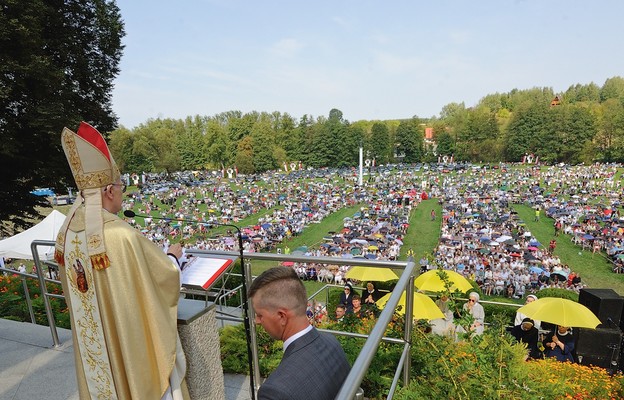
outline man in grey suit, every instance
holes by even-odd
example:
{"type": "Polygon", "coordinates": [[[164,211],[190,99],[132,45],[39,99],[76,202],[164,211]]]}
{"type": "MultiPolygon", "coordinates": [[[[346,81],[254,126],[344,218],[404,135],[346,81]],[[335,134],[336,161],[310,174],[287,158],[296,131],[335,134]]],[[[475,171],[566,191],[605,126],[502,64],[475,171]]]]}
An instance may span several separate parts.
{"type": "Polygon", "coordinates": [[[335,398],[348,374],[350,369],[345,353],[335,337],[318,331],[311,325],[306,315],[307,297],[305,288],[293,269],[285,267],[276,267],[265,271],[255,279],[250,288],[248,296],[254,308],[256,324],[261,325],[273,339],[283,341],[284,355],[280,364],[261,386],[258,392],[258,399],[285,400],[325,400],[331,400],[335,398]]]}

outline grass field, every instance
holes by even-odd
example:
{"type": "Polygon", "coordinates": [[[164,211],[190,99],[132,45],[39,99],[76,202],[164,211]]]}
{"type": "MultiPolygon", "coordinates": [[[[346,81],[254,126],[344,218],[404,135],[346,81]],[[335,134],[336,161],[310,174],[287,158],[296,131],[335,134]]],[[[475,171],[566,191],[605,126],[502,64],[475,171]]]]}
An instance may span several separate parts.
{"type": "Polygon", "coordinates": [[[404,239],[404,243],[401,250],[401,256],[399,260],[407,260],[407,251],[411,248],[414,252],[414,259],[418,262],[423,255],[432,253],[439,240],[442,217],[442,208],[438,203],[437,199],[429,199],[423,201],[416,207],[412,211],[410,218],[410,226],[404,239]],[[435,220],[431,222],[431,209],[435,210],[436,216],[435,220]]]}

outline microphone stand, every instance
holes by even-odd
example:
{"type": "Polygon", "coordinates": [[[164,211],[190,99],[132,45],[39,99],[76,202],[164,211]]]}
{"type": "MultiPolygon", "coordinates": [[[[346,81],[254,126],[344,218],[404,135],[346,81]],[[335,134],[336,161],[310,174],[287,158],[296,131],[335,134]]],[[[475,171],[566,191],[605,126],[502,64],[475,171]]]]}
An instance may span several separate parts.
{"type": "Polygon", "coordinates": [[[246,338],[247,345],[248,361],[250,381],[250,390],[251,400],[255,400],[256,395],[255,382],[255,370],[259,371],[259,366],[256,370],[254,361],[257,360],[257,354],[255,358],[253,349],[257,353],[257,347],[254,345],[252,350],[252,340],[255,345],[256,339],[255,326],[251,325],[249,317],[249,309],[251,305],[247,298],[247,285],[251,283],[251,271],[247,271],[244,261],[244,257],[242,231],[237,225],[212,222],[203,222],[196,220],[157,217],[146,215],[140,215],[135,213],[131,210],[127,210],[123,213],[125,217],[132,218],[136,216],[146,218],[175,221],[182,221],[190,223],[201,223],[209,225],[231,227],[237,230],[238,237],[239,255],[241,264],[242,282],[242,295],[243,315],[246,338]]]}

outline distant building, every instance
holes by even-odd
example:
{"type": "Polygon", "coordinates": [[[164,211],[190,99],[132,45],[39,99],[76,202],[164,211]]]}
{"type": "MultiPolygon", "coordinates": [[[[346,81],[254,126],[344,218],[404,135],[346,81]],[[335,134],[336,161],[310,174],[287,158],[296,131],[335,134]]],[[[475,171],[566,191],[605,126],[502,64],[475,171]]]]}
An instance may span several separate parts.
{"type": "Polygon", "coordinates": [[[553,100],[551,101],[550,106],[556,106],[560,105],[560,100],[558,96],[555,96],[553,100]]]}

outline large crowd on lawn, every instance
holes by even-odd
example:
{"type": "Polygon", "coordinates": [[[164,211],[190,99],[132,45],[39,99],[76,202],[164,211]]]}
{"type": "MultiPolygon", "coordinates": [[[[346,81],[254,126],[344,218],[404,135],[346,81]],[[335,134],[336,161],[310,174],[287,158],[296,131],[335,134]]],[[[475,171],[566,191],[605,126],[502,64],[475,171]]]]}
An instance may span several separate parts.
{"type": "MultiPolygon", "coordinates": [[[[165,248],[171,241],[184,241],[187,248],[234,251],[238,248],[236,233],[231,228],[217,237],[211,233],[216,224],[237,224],[249,215],[262,214],[255,225],[241,226],[245,251],[276,251],[309,256],[362,257],[370,259],[393,260],[411,250],[403,248],[403,239],[409,227],[409,215],[423,198],[434,197],[441,203],[444,212],[438,217],[432,209],[431,218],[442,226],[440,240],[432,256],[419,260],[423,270],[440,267],[457,271],[479,283],[485,293],[520,297],[544,287],[565,287],[578,291],[583,285],[581,278],[557,257],[556,242],[568,236],[583,251],[590,251],[611,259],[614,272],[624,272],[624,227],[618,210],[622,200],[622,184],[613,165],[534,167],[508,169],[502,164],[490,169],[467,166],[450,172],[439,168],[387,167],[379,169],[360,186],[356,185],[355,171],[350,169],[326,169],[283,173],[273,172],[251,177],[225,178],[218,174],[200,173],[187,180],[151,175],[126,197],[123,209],[135,209],[138,215],[151,214],[159,218],[127,219],[149,238],[165,248]],[[306,227],[320,222],[330,214],[356,204],[361,205],[359,211],[345,218],[340,232],[328,232],[321,243],[313,243],[291,250],[284,240],[302,233],[306,227]],[[535,208],[535,218],[551,217],[553,222],[553,236],[549,243],[539,243],[510,207],[515,203],[527,204],[535,208]]],[[[293,263],[302,278],[323,280],[343,284],[346,269],[310,263],[293,263]]]]}
{"type": "Polygon", "coordinates": [[[486,173],[471,173],[445,177],[440,187],[439,199],[443,207],[442,236],[432,261],[420,260],[424,268],[436,265],[455,270],[476,281],[487,295],[493,294],[519,298],[545,287],[567,288],[578,292],[584,286],[581,277],[560,260],[556,251],[557,242],[566,234],[584,251],[599,252],[603,250],[611,257],[615,256],[614,270],[617,270],[619,249],[623,251],[624,226],[619,218],[621,181],[615,179],[616,167],[604,165],[595,165],[588,167],[561,168],[551,167],[545,170],[535,168],[517,169],[508,174],[503,168],[486,173]],[[553,220],[553,235],[549,243],[540,244],[510,206],[515,203],[529,204],[535,209],[534,219],[539,220],[544,214],[553,220]]]}
{"type": "MultiPolygon", "coordinates": [[[[468,167],[446,173],[437,169],[402,169],[391,173],[379,172],[361,187],[354,186],[355,176],[353,170],[331,170],[299,171],[295,174],[266,173],[246,182],[236,179],[245,189],[236,190],[229,179],[207,174],[202,185],[170,185],[152,177],[144,187],[157,184],[159,189],[148,194],[140,190],[129,197],[125,207],[138,209],[138,215],[156,211],[169,222],[147,218],[144,226],[137,226],[151,239],[165,246],[171,240],[185,240],[188,247],[212,250],[237,250],[235,232],[230,231],[218,238],[212,238],[209,231],[214,223],[235,224],[245,217],[268,210],[254,225],[242,227],[245,251],[275,251],[308,256],[362,257],[370,259],[394,260],[409,250],[402,248],[411,210],[422,198],[433,197],[438,199],[444,210],[440,216],[431,213],[431,218],[441,224],[440,242],[431,256],[420,260],[422,270],[440,267],[457,271],[476,281],[487,295],[502,295],[519,298],[545,287],[562,287],[577,291],[584,286],[581,277],[560,260],[556,251],[557,241],[568,235],[584,251],[592,251],[612,258],[615,273],[624,271],[624,227],[619,218],[621,181],[615,177],[616,167],[611,165],[569,167],[515,168],[511,172],[503,164],[489,170],[468,167]],[[283,240],[300,234],[307,226],[317,223],[330,214],[353,204],[361,204],[360,210],[344,220],[344,227],[338,232],[329,232],[322,242],[290,250],[283,240]],[[553,217],[553,236],[549,243],[539,243],[511,207],[516,203],[528,204],[535,209],[535,218],[553,217]],[[200,220],[200,225],[185,220],[200,220]]],[[[303,279],[313,279],[342,284],[347,268],[309,263],[291,263],[303,279]]]]}

